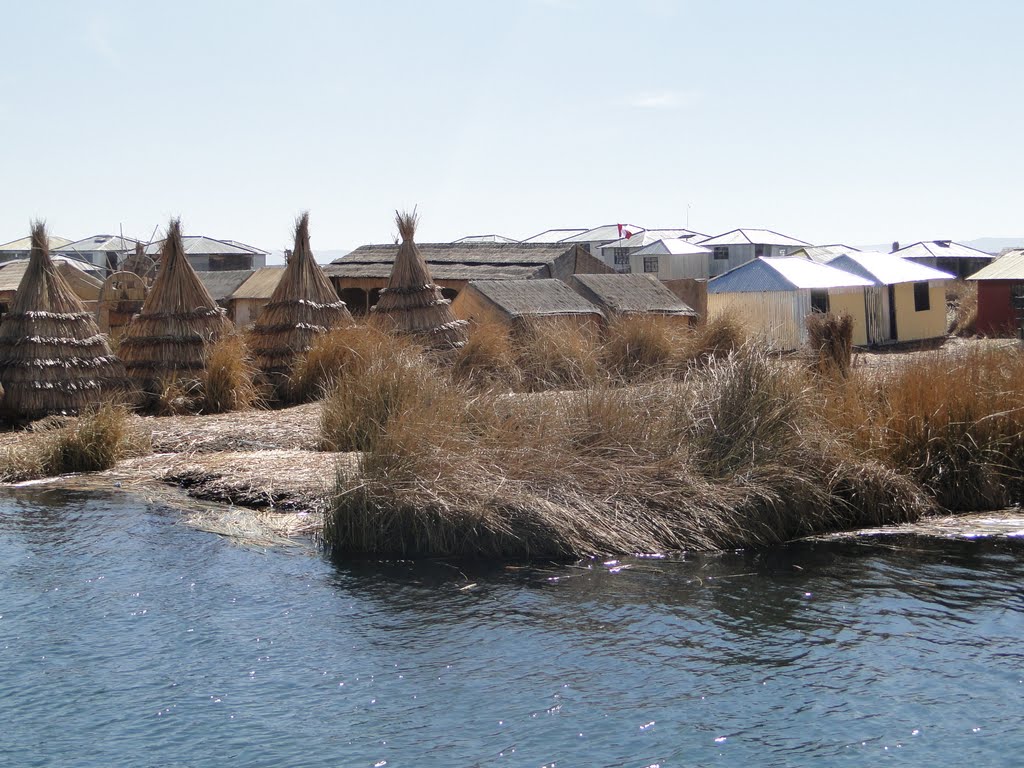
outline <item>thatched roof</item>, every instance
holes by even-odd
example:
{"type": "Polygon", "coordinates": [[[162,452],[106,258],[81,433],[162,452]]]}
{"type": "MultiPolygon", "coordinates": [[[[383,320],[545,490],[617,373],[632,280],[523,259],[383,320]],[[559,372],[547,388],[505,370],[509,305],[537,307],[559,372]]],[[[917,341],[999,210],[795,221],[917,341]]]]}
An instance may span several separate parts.
{"type": "Polygon", "coordinates": [[[287,267],[283,266],[271,266],[257,269],[251,276],[234,291],[229,298],[233,300],[270,300],[284,277],[287,267]]]}
{"type": "MultiPolygon", "coordinates": [[[[580,246],[563,243],[497,243],[461,242],[416,244],[417,250],[435,280],[446,282],[491,279],[512,279],[561,277],[579,272],[607,272],[611,270],[598,259],[586,253],[580,246]]],[[[326,266],[324,271],[330,278],[343,281],[347,279],[389,279],[400,248],[399,244],[375,244],[362,246],[326,266]]]]}
{"type": "Polygon", "coordinates": [[[600,320],[602,316],[601,310],[562,281],[555,279],[529,279],[525,280],[486,280],[470,282],[464,291],[467,295],[477,293],[488,304],[510,319],[514,320],[541,317],[576,315],[592,315],[600,320]]]}
{"type": "Polygon", "coordinates": [[[570,283],[578,293],[608,313],[625,314],[636,314],[640,313],[696,317],[697,313],[670,290],[654,276],[645,274],[594,274],[590,275],[575,275],[570,283]]]}
{"type": "Polygon", "coordinates": [[[196,272],[197,276],[211,296],[220,306],[225,306],[236,290],[256,273],[252,270],[223,270],[219,271],[212,271],[196,272]]]}
{"type": "Polygon", "coordinates": [[[382,290],[379,301],[372,309],[376,317],[380,318],[397,332],[414,334],[423,338],[432,346],[446,348],[462,346],[467,338],[466,322],[458,320],[451,311],[450,301],[442,296],[440,289],[435,285],[429,269],[413,240],[418,219],[415,213],[400,213],[396,211],[396,220],[402,242],[395,257],[387,288],[382,290]]]}
{"type": "Polygon", "coordinates": [[[3,389],[0,410],[6,418],[31,419],[54,413],[76,413],[124,387],[124,366],[112,353],[105,336],[100,333],[95,321],[58,271],[50,257],[45,227],[40,221],[33,224],[30,260],[9,311],[0,322],[0,385],[3,389]]]}
{"type": "Polygon", "coordinates": [[[314,258],[310,245],[308,212],[304,212],[296,221],[294,247],[284,273],[250,333],[249,344],[260,370],[267,375],[280,394],[294,365],[300,356],[307,352],[316,336],[336,327],[353,324],[353,320],[344,302],[340,298],[314,258]]]}
{"type": "Polygon", "coordinates": [[[159,272],[140,312],[126,327],[119,350],[129,376],[143,392],[156,393],[175,378],[196,374],[204,368],[207,345],[230,329],[231,324],[189,264],[182,248],[180,220],[172,218],[161,255],[159,272]]]}

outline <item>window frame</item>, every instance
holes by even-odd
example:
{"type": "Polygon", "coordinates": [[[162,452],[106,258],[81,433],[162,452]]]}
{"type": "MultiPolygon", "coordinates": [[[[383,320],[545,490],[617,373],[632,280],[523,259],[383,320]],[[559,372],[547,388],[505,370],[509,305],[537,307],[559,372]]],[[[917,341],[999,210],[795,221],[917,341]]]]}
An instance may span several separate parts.
{"type": "Polygon", "coordinates": [[[914,302],[915,312],[925,312],[930,310],[930,285],[928,281],[920,281],[913,284],[914,302]]]}

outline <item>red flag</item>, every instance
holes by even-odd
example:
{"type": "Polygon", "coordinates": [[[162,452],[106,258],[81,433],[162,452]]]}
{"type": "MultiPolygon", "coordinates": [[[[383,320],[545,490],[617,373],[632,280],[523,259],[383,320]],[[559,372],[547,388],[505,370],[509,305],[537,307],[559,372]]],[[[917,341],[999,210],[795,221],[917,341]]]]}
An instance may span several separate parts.
{"type": "Polygon", "coordinates": [[[623,235],[623,226],[620,224],[617,225],[618,229],[618,237],[621,239],[623,235]]]}
{"type": "Polygon", "coordinates": [[[632,233],[628,230],[621,230],[621,226],[620,228],[620,236],[622,233],[622,231],[624,231],[626,239],[630,239],[632,237],[632,233]]]}

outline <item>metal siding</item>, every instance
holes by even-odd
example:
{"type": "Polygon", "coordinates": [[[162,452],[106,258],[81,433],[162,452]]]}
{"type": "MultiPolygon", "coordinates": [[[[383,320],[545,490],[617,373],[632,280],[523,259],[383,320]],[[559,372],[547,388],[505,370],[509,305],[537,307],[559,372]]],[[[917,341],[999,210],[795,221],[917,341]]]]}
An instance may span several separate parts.
{"type": "Polygon", "coordinates": [[[758,293],[730,293],[708,294],[708,316],[711,321],[725,313],[735,313],[752,333],[763,337],[769,345],[781,351],[795,350],[801,347],[807,337],[804,319],[810,312],[810,290],[795,291],[773,291],[758,293]]]}

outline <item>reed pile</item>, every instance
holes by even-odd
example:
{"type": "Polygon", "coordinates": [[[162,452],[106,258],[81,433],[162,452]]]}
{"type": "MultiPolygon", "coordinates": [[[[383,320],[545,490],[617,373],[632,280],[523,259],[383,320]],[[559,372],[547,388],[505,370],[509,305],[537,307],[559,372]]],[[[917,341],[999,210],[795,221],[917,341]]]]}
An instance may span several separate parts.
{"type": "Polygon", "coordinates": [[[293,375],[296,364],[309,350],[316,338],[334,328],[353,325],[352,316],[315,260],[310,245],[308,212],[303,212],[296,222],[293,250],[281,280],[250,333],[248,342],[256,361],[272,392],[272,397],[290,402],[302,401],[305,388],[294,384],[293,375]]]}
{"type": "Polygon", "coordinates": [[[186,258],[182,242],[180,219],[172,219],[161,251],[159,272],[139,314],[126,326],[119,345],[119,352],[131,380],[142,394],[145,402],[151,404],[169,388],[175,387],[178,382],[198,379],[205,366],[208,346],[231,329],[231,324],[197,276],[186,258]]]}
{"type": "Polygon", "coordinates": [[[32,227],[29,263],[10,308],[0,324],[0,416],[9,420],[32,420],[51,414],[75,414],[123,390],[125,376],[124,366],[111,350],[106,337],[101,334],[94,319],[58,271],[50,257],[45,224],[36,221],[32,227]]]}
{"type": "Polygon", "coordinates": [[[388,329],[397,333],[414,335],[422,340],[430,347],[440,350],[458,348],[465,343],[468,331],[466,321],[458,320],[452,312],[449,300],[443,297],[440,289],[434,283],[428,267],[414,241],[418,218],[415,211],[402,213],[396,212],[396,220],[401,240],[387,287],[381,291],[379,301],[372,309],[374,316],[388,329]]]}
{"type": "Polygon", "coordinates": [[[837,315],[832,313],[814,313],[806,317],[806,325],[808,333],[808,342],[813,368],[822,375],[837,375],[845,378],[849,375],[852,362],[853,340],[853,317],[845,312],[837,315]]]}

